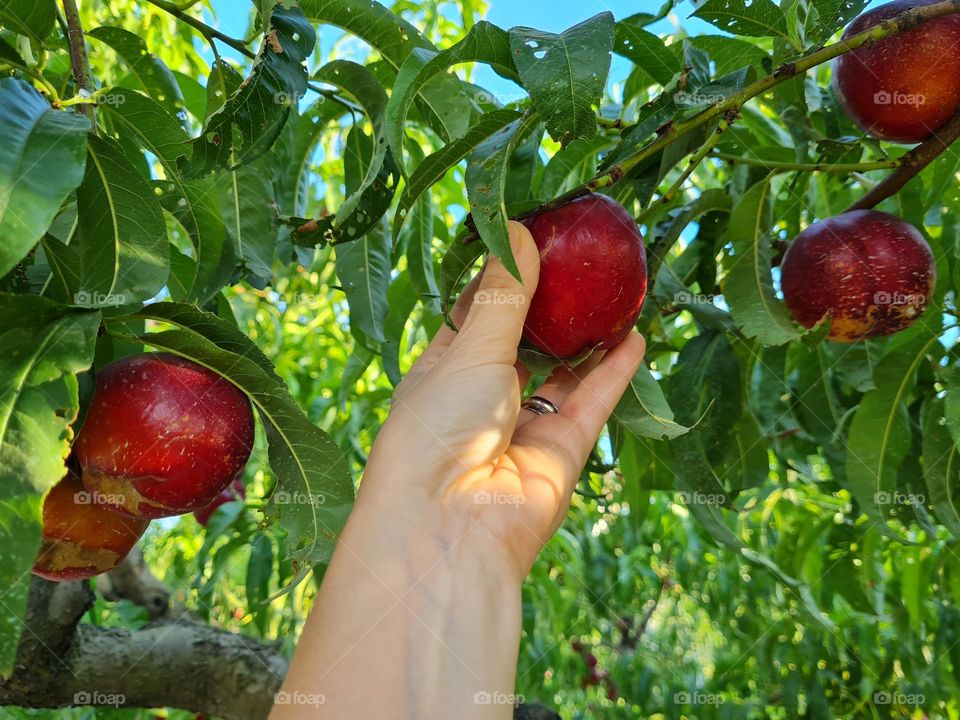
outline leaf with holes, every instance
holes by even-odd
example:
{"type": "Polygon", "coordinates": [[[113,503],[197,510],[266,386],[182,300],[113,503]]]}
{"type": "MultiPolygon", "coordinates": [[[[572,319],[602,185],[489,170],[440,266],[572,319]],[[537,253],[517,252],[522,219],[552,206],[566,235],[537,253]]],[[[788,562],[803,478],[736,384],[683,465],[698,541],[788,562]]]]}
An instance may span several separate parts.
{"type": "Polygon", "coordinates": [[[615,25],[612,13],[603,12],[559,34],[549,33],[525,27],[515,27],[510,30],[510,43],[523,84],[530,94],[533,105],[541,115],[551,136],[563,145],[579,138],[587,138],[596,135],[597,126],[595,106],[599,105],[610,66],[610,55],[614,45],[615,25]]]}
{"type": "Polygon", "coordinates": [[[705,0],[692,14],[722,30],[737,35],[757,37],[780,37],[789,39],[786,19],[780,8],[771,0],[705,0]]]}
{"type": "Polygon", "coordinates": [[[644,28],[649,16],[642,14],[629,17],[616,23],[614,52],[630,60],[655,82],[666,85],[681,71],[681,64],[670,48],[666,46],[661,38],[644,28]]]}
{"type": "Polygon", "coordinates": [[[234,169],[257,159],[268,151],[280,135],[291,111],[306,91],[307,77],[304,63],[312,52],[316,41],[316,31],[299,9],[277,6],[271,15],[270,26],[255,60],[251,74],[227,100],[223,105],[210,115],[199,137],[192,142],[193,153],[189,160],[180,164],[184,173],[197,176],[223,169],[234,169]]]}
{"type": "Polygon", "coordinates": [[[514,66],[507,32],[482,20],[475,25],[463,39],[448,49],[438,53],[426,48],[414,48],[399,70],[386,110],[386,127],[389,144],[403,174],[408,175],[403,160],[403,142],[407,113],[420,89],[439,74],[456,65],[469,62],[483,62],[494,68],[499,74],[510,79],[519,79],[514,66]]]}

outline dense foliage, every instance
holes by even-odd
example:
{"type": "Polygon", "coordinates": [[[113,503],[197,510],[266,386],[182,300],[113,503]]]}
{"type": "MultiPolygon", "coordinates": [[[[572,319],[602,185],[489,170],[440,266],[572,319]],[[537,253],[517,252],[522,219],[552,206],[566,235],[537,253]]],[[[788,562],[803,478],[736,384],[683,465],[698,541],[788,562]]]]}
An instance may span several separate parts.
{"type": "MultiPolygon", "coordinates": [[[[189,516],[154,522],[142,541],[148,563],[186,606],[212,623],[272,640],[291,652],[395,385],[444,319],[444,310],[488,250],[511,264],[505,219],[589,189],[610,193],[636,216],[647,242],[652,286],[639,326],[648,339],[648,357],[584,473],[567,522],[543,553],[526,585],[518,694],[574,717],[960,717],[960,516],[955,502],[960,406],[954,384],[960,256],[960,153],[950,148],[879,206],[921,229],[938,262],[936,294],[920,321],[899,335],[852,344],[824,342],[825,327],[803,330],[781,304],[778,264],[788,241],[814,221],[837,215],[898,168],[908,148],[872,140],[842,112],[828,80],[840,30],[867,4],[860,0],[705,0],[695,8],[680,1],[618,20],[605,11],[558,35],[527,27],[502,29],[483,20],[483,3],[399,0],[389,9],[369,0],[257,0],[251,7],[250,43],[215,37],[205,3],[106,1],[80,7],[90,67],[79,75],[67,28],[55,0],[0,0],[0,587],[0,674],[11,668],[40,534],[41,499],[60,477],[100,367],[144,348],[175,352],[215,370],[250,396],[258,417],[257,442],[246,472],[247,499],[222,505],[204,529],[189,516]],[[513,95],[475,85],[474,62],[489,66],[513,95]],[[690,37],[678,20],[692,13],[716,29],[690,37]]],[[[89,622],[135,628],[147,619],[132,603],[96,602],[89,622]]],[[[100,709],[97,717],[149,717],[146,711],[100,709]]]]}

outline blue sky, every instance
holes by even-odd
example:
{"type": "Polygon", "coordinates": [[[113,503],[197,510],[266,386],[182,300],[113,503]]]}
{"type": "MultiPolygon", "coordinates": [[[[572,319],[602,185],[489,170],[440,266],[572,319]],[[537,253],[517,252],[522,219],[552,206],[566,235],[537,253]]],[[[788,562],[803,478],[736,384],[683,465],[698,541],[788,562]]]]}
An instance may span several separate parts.
{"type": "MultiPolygon", "coordinates": [[[[489,0],[490,8],[485,18],[503,28],[524,25],[552,32],[559,32],[598,13],[610,10],[618,20],[639,12],[656,12],[664,0],[489,0]]],[[[216,16],[215,25],[224,32],[235,37],[243,37],[247,31],[251,4],[242,0],[211,0],[216,16]]],[[[496,95],[510,96],[521,91],[512,83],[499,77],[485,66],[476,65],[473,80],[496,95]]],[[[693,0],[683,0],[672,14],[690,34],[721,33],[718,29],[696,18],[687,18],[694,8],[693,0]]],[[[611,76],[620,79],[626,76],[630,65],[626,60],[614,55],[611,76]]],[[[340,33],[336,28],[320,27],[321,48],[327,48],[340,33]]],[[[651,26],[651,30],[658,33],[667,33],[674,29],[671,20],[665,19],[651,26]]],[[[239,59],[237,53],[221,45],[223,56],[239,59]]],[[[875,0],[870,5],[880,4],[875,0]]]]}
{"type": "MultiPolygon", "coordinates": [[[[611,11],[618,20],[640,12],[656,12],[664,0],[490,0],[490,8],[485,19],[503,28],[523,25],[552,32],[559,32],[601,12],[611,11]]],[[[209,22],[230,36],[243,37],[247,33],[251,4],[242,0],[211,0],[217,18],[208,18],[209,22]]],[[[504,101],[524,92],[511,82],[498,76],[488,67],[476,64],[472,80],[504,101]]],[[[673,14],[691,33],[720,32],[701,20],[686,18],[694,8],[691,0],[685,0],[673,14]]],[[[327,26],[319,28],[321,48],[326,49],[342,33],[338,29],[327,26]]],[[[615,55],[612,60],[611,77],[623,79],[629,71],[629,62],[615,55]]],[[[673,30],[673,22],[665,19],[650,27],[654,32],[665,33],[673,30]]],[[[223,56],[238,60],[242,59],[236,52],[221,44],[220,49],[223,56]]]]}

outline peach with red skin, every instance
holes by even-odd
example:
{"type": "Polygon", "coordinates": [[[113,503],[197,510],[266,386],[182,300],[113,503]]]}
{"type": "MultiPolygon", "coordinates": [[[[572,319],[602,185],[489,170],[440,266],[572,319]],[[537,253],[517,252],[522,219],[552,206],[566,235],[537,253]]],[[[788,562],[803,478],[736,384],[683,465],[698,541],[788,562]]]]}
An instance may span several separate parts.
{"type": "Polygon", "coordinates": [[[126,556],[146,530],[150,520],[121,515],[94,503],[90,493],[86,491],[79,477],[71,469],[66,476],[50,490],[44,501],[42,512],[42,539],[41,548],[33,569],[34,574],[49,580],[64,581],[85,579],[107,571],[117,566],[126,556]]]}
{"type": "Polygon", "coordinates": [[[931,250],[918,230],[896,216],[872,210],[860,210],[842,214],[814,224],[799,234],[789,247],[781,265],[782,288],[787,307],[795,319],[806,327],[812,327],[829,315],[831,323],[828,339],[843,342],[888,335],[905,329],[918,319],[932,296],[936,278],[936,266],[931,250]]]}
{"type": "Polygon", "coordinates": [[[249,400],[238,388],[208,368],[177,356],[161,353],[151,353],[120,359],[99,371],[94,395],[75,446],[84,485],[102,496],[120,498],[113,508],[140,517],[155,518],[185,513],[207,506],[244,469],[253,445],[254,423],[249,400]]]}
{"type": "MultiPolygon", "coordinates": [[[[954,13],[926,22],[915,28],[893,35],[840,56],[833,63],[833,86],[840,103],[855,122],[866,132],[878,139],[908,143],[920,142],[929,138],[960,109],[960,73],[957,69],[957,59],[960,55],[960,15],[954,13]]],[[[936,0],[895,0],[862,13],[848,27],[842,37],[847,38],[915,7],[933,4],[936,0]]]]}
{"type": "Polygon", "coordinates": [[[604,195],[590,194],[559,207],[544,211],[524,221],[540,250],[540,272],[538,285],[527,315],[523,336],[526,341],[540,351],[558,358],[575,358],[593,349],[607,349],[616,346],[628,335],[639,316],[647,288],[647,268],[643,240],[635,221],[619,203],[604,195]]]}

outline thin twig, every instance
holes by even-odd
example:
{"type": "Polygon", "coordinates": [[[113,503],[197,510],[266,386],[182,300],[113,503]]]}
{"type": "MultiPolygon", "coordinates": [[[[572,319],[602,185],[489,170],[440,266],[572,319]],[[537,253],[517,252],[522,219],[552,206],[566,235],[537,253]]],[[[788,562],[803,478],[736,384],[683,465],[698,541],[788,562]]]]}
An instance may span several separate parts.
{"type": "Polygon", "coordinates": [[[927,166],[948,149],[960,136],[960,111],[958,111],[948,123],[937,131],[933,136],[916,147],[901,158],[900,166],[892,172],[843,212],[849,212],[854,210],[869,209],[895,194],[927,166]]]}
{"type": "Polygon", "coordinates": [[[854,163],[800,163],[777,161],[741,156],[718,152],[710,155],[732,165],[739,164],[764,168],[769,170],[805,172],[849,173],[898,168],[902,163],[902,159],[895,159],[854,163]]]}
{"type": "Polygon", "coordinates": [[[688,119],[672,124],[655,139],[585,183],[542,205],[515,218],[522,219],[565,204],[579,197],[614,184],[643,162],[651,158],[681,137],[729,111],[739,108],[747,101],[794,77],[846,53],[895,34],[909,30],[936,18],[960,12],[960,0],[945,0],[932,5],[915,7],[896,16],[882,21],[866,30],[793,61],[780,64],[773,73],[754,82],[688,119]]]}
{"type": "Polygon", "coordinates": [[[735,112],[731,111],[727,117],[723,118],[701,147],[690,158],[681,174],[668,190],[667,190],[653,203],[636,218],[637,224],[643,224],[654,214],[664,206],[670,203],[681,190],[685,182],[704,159],[716,145],[722,135],[731,125],[735,117],[735,112]]]}
{"type": "MultiPolygon", "coordinates": [[[[146,0],[151,4],[165,11],[198,31],[213,49],[215,40],[222,42],[235,50],[245,57],[252,60],[256,58],[256,53],[247,48],[243,41],[237,39],[227,35],[185,12],[181,7],[167,0],[146,0]]],[[[307,82],[307,88],[313,92],[337,102],[353,111],[362,111],[357,105],[333,92],[322,88],[315,84],[307,82]]]]}
{"type": "MultiPolygon", "coordinates": [[[[92,92],[93,88],[89,62],[85,42],[84,33],[75,0],[62,0],[63,10],[67,27],[72,71],[78,90],[92,92]]],[[[95,108],[91,105],[81,105],[80,111],[90,119],[93,125],[93,131],[96,132],[95,108]]]]}

